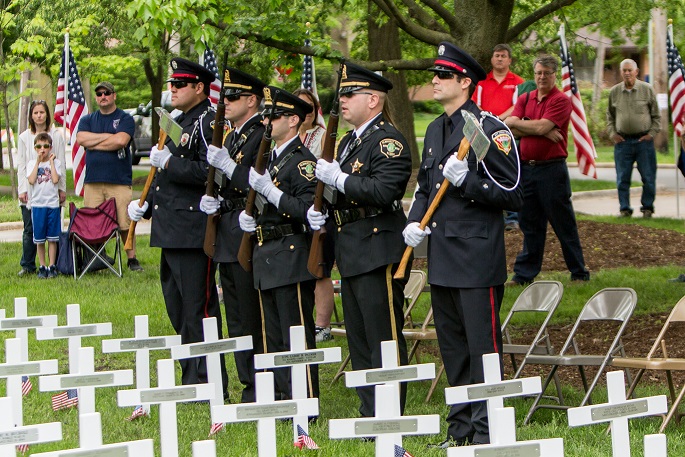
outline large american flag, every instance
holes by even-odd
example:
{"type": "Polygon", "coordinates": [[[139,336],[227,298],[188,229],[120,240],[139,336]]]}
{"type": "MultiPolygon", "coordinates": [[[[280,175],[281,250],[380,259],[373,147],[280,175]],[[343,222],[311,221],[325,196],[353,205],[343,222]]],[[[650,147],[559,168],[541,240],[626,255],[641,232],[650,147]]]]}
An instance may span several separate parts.
{"type": "Polygon", "coordinates": [[[221,80],[219,77],[218,67],[215,55],[213,51],[205,44],[205,50],[203,56],[203,63],[204,67],[214,73],[216,80],[210,84],[210,91],[209,98],[211,103],[214,108],[218,104],[221,88],[221,80]]]}
{"type": "Polygon", "coordinates": [[[414,457],[407,451],[401,446],[395,445],[394,448],[395,449],[394,453],[394,457],[414,457]]]}
{"type": "MultiPolygon", "coordinates": [[[[303,61],[303,70],[301,80],[301,88],[308,89],[313,93],[317,100],[319,100],[316,81],[315,67],[313,57],[309,55],[305,55],[303,61]]],[[[326,127],[325,122],[321,108],[319,103],[319,109],[317,116],[316,123],[325,128],[326,127]]],[[[311,48],[311,40],[306,39],[304,45],[311,48]]]]}
{"type": "Polygon", "coordinates": [[[319,447],[314,441],[304,430],[300,425],[297,425],[297,430],[298,436],[297,441],[293,444],[300,449],[311,449],[309,450],[319,449],[319,447]]]}
{"type": "Polygon", "coordinates": [[[62,52],[62,61],[59,75],[54,119],[57,123],[61,124],[71,132],[70,139],[72,147],[72,158],[74,174],[74,188],[77,195],[82,196],[85,176],[85,150],[76,140],[79,122],[82,116],[88,114],[88,110],[80,78],[79,77],[73,55],[68,47],[62,52]],[[68,73],[68,100],[65,107],[65,101],[64,97],[65,89],[65,66],[66,52],[68,52],[68,60],[69,64],[68,73]]]}
{"type": "Polygon", "coordinates": [[[564,92],[570,99],[572,104],[571,123],[571,130],[573,137],[577,160],[580,171],[585,175],[590,176],[597,179],[595,160],[597,156],[593,141],[589,131],[580,92],[579,92],[575,77],[572,60],[566,42],[564,25],[561,25],[559,32],[560,40],[562,67],[562,87],[564,92]]]}
{"type": "Polygon", "coordinates": [[[685,83],[684,81],[685,71],[681,57],[678,50],[673,41],[673,26],[669,23],[667,35],[667,56],[669,80],[669,90],[671,109],[671,116],[674,130],[679,137],[683,134],[683,117],[685,114],[685,83]]]}
{"type": "Polygon", "coordinates": [[[73,407],[78,405],[78,393],[77,389],[70,389],[52,397],[52,409],[56,411],[57,410],[65,409],[73,407]]]}

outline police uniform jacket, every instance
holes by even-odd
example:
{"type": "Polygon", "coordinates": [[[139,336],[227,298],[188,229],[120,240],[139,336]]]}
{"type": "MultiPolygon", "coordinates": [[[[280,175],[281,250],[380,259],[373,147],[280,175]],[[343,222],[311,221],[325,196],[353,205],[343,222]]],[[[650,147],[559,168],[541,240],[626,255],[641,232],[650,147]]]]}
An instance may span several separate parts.
{"type": "Polygon", "coordinates": [[[169,248],[202,248],[207,216],[199,208],[200,201],[205,192],[208,169],[206,158],[207,145],[211,144],[214,116],[214,111],[208,98],[175,119],[183,129],[180,144],[176,146],[169,138],[165,143],[172,155],[166,169],[158,169],[152,189],[147,200],[150,206],[145,217],[152,217],[151,236],[150,245],[154,247],[169,248]]]}
{"type": "MultiPolygon", "coordinates": [[[[447,287],[468,288],[488,287],[503,284],[507,278],[502,210],[518,211],[523,203],[523,191],[518,182],[518,164],[517,153],[513,139],[503,123],[490,115],[483,117],[482,126],[486,135],[492,142],[482,163],[478,165],[473,149],[468,154],[469,171],[463,184],[457,188],[451,184],[428,225],[431,231],[428,243],[429,283],[447,287]],[[499,187],[486,173],[486,168],[496,181],[508,190],[499,187]]],[[[454,127],[447,141],[443,141],[447,116],[443,114],[429,125],[426,132],[421,165],[418,176],[419,189],[409,214],[409,222],[420,221],[434,198],[444,179],[442,169],[449,156],[456,152],[463,137],[464,120],[460,109],[466,109],[481,119],[481,112],[473,101],[469,100],[451,116],[454,127]]]]}
{"type": "Polygon", "coordinates": [[[306,214],[312,203],[317,182],[315,176],[316,159],[297,136],[267,168],[267,172],[275,170],[272,178],[277,187],[283,192],[278,208],[270,203],[264,205],[263,212],[257,217],[256,224],[266,233],[273,227],[289,226],[300,233],[264,241],[262,245],[256,244],[253,255],[253,267],[255,288],[265,290],[315,279],[308,271],[307,266],[311,237],[305,231],[308,224],[306,214]]]}
{"type": "Polygon", "coordinates": [[[220,209],[221,216],[219,220],[216,237],[216,247],[213,259],[217,262],[237,262],[237,255],[242,239],[243,233],[239,225],[238,216],[244,208],[244,201],[249,191],[249,184],[248,180],[250,167],[254,165],[265,129],[261,122],[261,116],[257,115],[249,119],[242,127],[239,134],[234,131],[228,136],[226,144],[231,156],[237,165],[230,180],[223,177],[219,194],[225,199],[221,202],[220,209]],[[240,142],[242,135],[249,134],[242,146],[234,150],[233,146],[240,142]]]}
{"type": "Polygon", "coordinates": [[[371,208],[383,211],[376,215],[348,222],[337,228],[335,242],[335,256],[337,265],[342,276],[347,277],[366,273],[382,266],[400,262],[405,248],[402,231],[407,221],[401,204],[412,169],[411,154],[408,144],[402,134],[393,126],[385,120],[382,114],[361,134],[361,143],[349,145],[350,150],[345,151],[351,141],[352,132],[348,132],[341,140],[338,149],[338,159],[342,172],[349,174],[344,185],[344,194],[339,192],[333,209],[347,215],[362,207],[365,213],[371,208]]]}

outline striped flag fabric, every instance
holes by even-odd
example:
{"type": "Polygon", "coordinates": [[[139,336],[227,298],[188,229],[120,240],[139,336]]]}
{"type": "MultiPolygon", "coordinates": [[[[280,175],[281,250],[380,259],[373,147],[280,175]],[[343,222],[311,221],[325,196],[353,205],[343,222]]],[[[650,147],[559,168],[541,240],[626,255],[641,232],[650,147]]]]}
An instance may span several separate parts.
{"type": "Polygon", "coordinates": [[[20,444],[16,446],[16,451],[24,455],[28,452],[30,445],[28,444],[20,444]]]}
{"type": "Polygon", "coordinates": [[[394,457],[414,457],[407,451],[401,446],[395,445],[394,448],[394,457]]]}
{"type": "Polygon", "coordinates": [[[54,118],[56,122],[63,125],[70,133],[70,140],[72,147],[72,160],[73,164],[75,193],[83,197],[83,191],[85,175],[85,150],[76,140],[79,122],[82,116],[88,114],[88,109],[81,82],[73,55],[67,45],[62,54],[62,62],[59,75],[54,118]],[[65,101],[65,86],[68,78],[67,98],[65,101]],[[65,77],[65,62],[68,62],[68,72],[65,77]]]}
{"type": "MultiPolygon", "coordinates": [[[[312,56],[305,55],[303,61],[303,70],[301,80],[301,88],[309,90],[313,93],[317,100],[319,100],[316,81],[315,65],[312,56]]],[[[319,103],[319,110],[317,114],[316,123],[320,125],[324,128],[326,128],[325,122],[321,108],[319,103]]],[[[311,40],[306,39],[304,45],[311,48],[311,40]]]]}
{"type": "Polygon", "coordinates": [[[32,389],[32,384],[28,376],[22,376],[22,396],[25,396],[29,394],[32,389]]]}
{"type": "Polygon", "coordinates": [[[561,52],[562,68],[562,85],[563,91],[570,99],[572,104],[571,121],[571,130],[573,137],[578,165],[580,170],[583,174],[597,179],[595,160],[597,156],[594,144],[588,128],[587,122],[581,96],[577,85],[571,56],[569,52],[565,37],[565,29],[563,23],[559,31],[561,52]]]}
{"type": "Polygon", "coordinates": [[[669,80],[669,92],[671,108],[671,116],[674,130],[678,137],[683,135],[683,117],[685,114],[685,80],[684,82],[685,71],[681,57],[678,50],[673,41],[673,26],[669,23],[667,34],[667,61],[669,80]]]}
{"type": "Polygon", "coordinates": [[[210,426],[210,431],[208,437],[209,437],[213,436],[219,432],[224,429],[225,425],[224,423],[213,423],[211,427],[210,426]]]}
{"type": "Polygon", "coordinates": [[[135,420],[140,417],[146,416],[150,415],[148,413],[143,406],[143,405],[136,406],[136,407],[128,418],[126,418],[127,421],[131,421],[135,420]]]}
{"type": "Polygon", "coordinates": [[[77,389],[68,389],[67,391],[63,392],[52,397],[52,409],[56,411],[58,410],[70,408],[78,405],[78,394],[77,389]]]}
{"type": "Polygon", "coordinates": [[[218,104],[222,84],[219,75],[218,67],[215,54],[205,43],[205,48],[203,56],[203,66],[207,69],[214,73],[216,80],[210,84],[210,91],[209,98],[211,103],[214,108],[218,104]]]}
{"type": "Polygon", "coordinates": [[[319,447],[314,441],[304,430],[299,424],[297,428],[298,437],[296,442],[294,444],[296,448],[303,449],[307,449],[312,450],[319,449],[319,447]]]}

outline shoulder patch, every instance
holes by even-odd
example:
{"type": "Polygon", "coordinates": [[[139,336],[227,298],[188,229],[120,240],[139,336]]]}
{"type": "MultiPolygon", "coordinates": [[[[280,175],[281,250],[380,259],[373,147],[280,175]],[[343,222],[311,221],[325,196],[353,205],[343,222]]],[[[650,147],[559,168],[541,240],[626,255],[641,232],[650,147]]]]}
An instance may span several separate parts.
{"type": "Polygon", "coordinates": [[[511,142],[512,140],[511,136],[507,130],[499,130],[492,134],[491,137],[497,148],[503,152],[508,155],[512,148],[511,142]]]}
{"type": "Polygon", "coordinates": [[[380,141],[380,149],[382,154],[388,158],[392,158],[396,157],[400,155],[404,147],[401,142],[395,139],[387,138],[380,141]]]}
{"type": "Polygon", "coordinates": [[[313,161],[307,160],[299,163],[298,167],[300,175],[306,179],[311,182],[315,179],[315,171],[316,163],[313,161]]]}

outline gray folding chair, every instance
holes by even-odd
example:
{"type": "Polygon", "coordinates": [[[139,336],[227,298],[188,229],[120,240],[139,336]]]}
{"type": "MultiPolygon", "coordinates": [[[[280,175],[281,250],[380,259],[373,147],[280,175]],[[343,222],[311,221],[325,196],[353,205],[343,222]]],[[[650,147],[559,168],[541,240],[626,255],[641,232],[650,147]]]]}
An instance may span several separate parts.
{"type": "Polygon", "coordinates": [[[637,304],[637,294],[632,288],[605,288],[594,294],[584,306],[561,350],[558,355],[545,355],[529,354],[527,364],[552,365],[551,370],[543,384],[541,393],[537,395],[524,421],[526,425],[538,408],[567,409],[568,407],[561,402],[557,405],[540,404],[543,395],[559,366],[577,366],[586,392],[584,397],[579,406],[584,406],[591,401],[591,394],[605,369],[610,364],[613,357],[619,354],[625,358],[621,337],[637,304]],[[604,354],[581,354],[580,349],[581,345],[575,340],[582,335],[577,332],[581,324],[595,321],[614,321],[619,323],[616,333],[610,345],[604,354]],[[584,366],[597,366],[597,373],[588,387],[584,366]]]}

